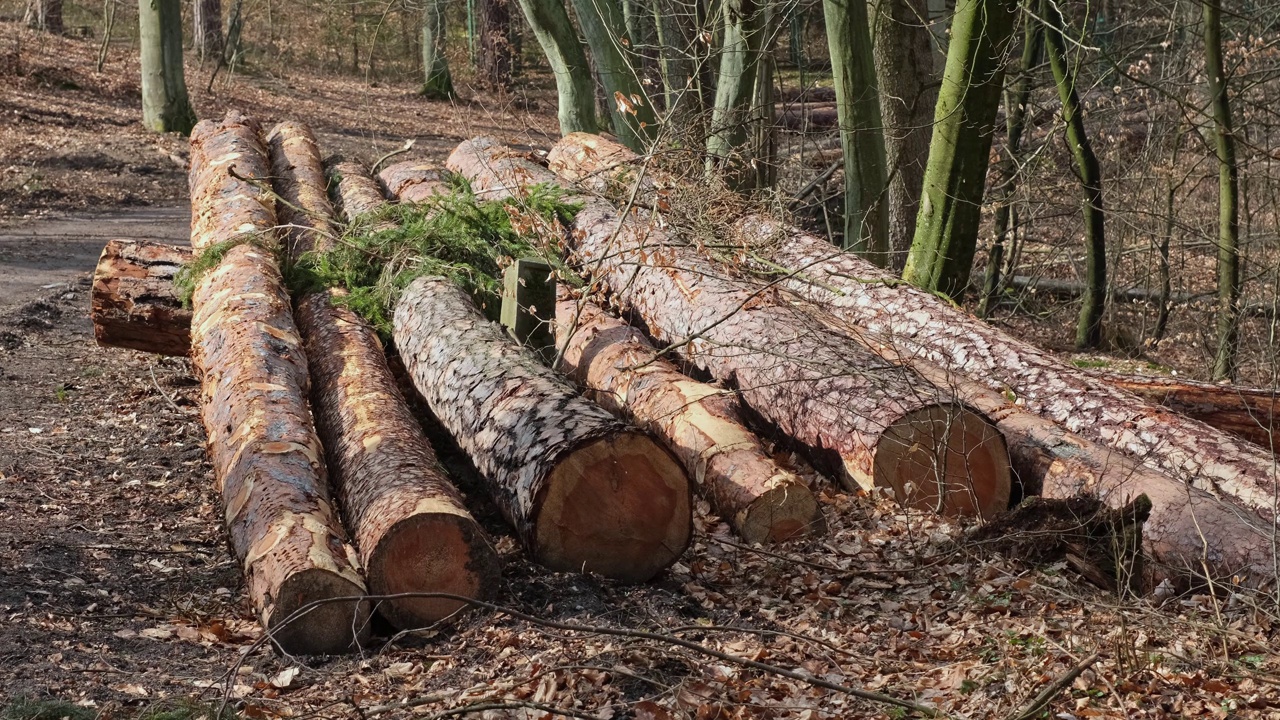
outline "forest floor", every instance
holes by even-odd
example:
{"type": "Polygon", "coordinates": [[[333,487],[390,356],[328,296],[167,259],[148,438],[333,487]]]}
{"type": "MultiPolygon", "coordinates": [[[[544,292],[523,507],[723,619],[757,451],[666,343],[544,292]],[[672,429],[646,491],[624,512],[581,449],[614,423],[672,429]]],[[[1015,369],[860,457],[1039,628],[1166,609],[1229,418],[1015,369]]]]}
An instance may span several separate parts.
{"type": "MultiPolygon", "coordinates": [[[[183,139],[148,134],[138,124],[137,69],[131,58],[113,58],[104,73],[94,73],[92,42],[39,39],[8,24],[2,30],[24,36],[19,55],[0,55],[0,580],[0,719],[126,717],[230,700],[235,711],[252,718],[426,716],[473,703],[496,705],[487,717],[545,717],[533,703],[596,719],[904,717],[905,711],[658,640],[609,637],[585,629],[554,629],[499,613],[475,612],[450,625],[382,639],[361,656],[321,660],[279,657],[263,647],[235,563],[226,548],[197,411],[198,390],[187,361],[97,347],[87,315],[89,278],[104,239],[119,236],[184,241],[188,226],[183,139]]],[[[765,550],[735,544],[725,525],[700,503],[694,544],[680,562],[649,585],[625,586],[588,576],[550,573],[528,562],[457,456],[450,462],[475,513],[497,541],[504,565],[500,603],[535,617],[570,624],[646,630],[835,683],[921,702],[964,717],[1280,717],[1280,660],[1275,653],[1280,607],[1248,593],[1120,600],[1086,583],[1059,562],[1034,567],[963,540],[963,527],[902,512],[885,501],[848,493],[815,476],[828,526],[814,535],[765,550]],[[1053,695],[1047,710],[1024,711],[1033,698],[1096,654],[1096,660],[1053,695]]],[[[546,145],[555,124],[551,111],[423,101],[407,86],[376,86],[300,73],[285,79],[243,75],[209,93],[194,87],[197,108],[206,118],[234,105],[266,119],[295,118],[312,124],[326,148],[369,161],[415,138],[415,153],[439,158],[463,138],[486,132],[515,143],[546,145]]]]}

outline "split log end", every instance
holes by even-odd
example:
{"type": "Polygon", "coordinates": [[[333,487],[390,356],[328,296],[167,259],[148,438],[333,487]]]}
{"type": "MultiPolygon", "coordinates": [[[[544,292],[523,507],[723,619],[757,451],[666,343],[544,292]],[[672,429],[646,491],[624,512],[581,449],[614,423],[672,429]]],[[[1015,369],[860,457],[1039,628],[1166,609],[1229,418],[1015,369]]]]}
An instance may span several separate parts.
{"type": "Polygon", "coordinates": [[[159,243],[111,239],[104,248],[95,270],[91,293],[91,314],[96,342],[101,346],[123,348],[174,356],[186,356],[190,348],[191,310],[182,305],[173,286],[174,275],[194,256],[190,249],[159,243]]]}
{"type": "Polygon", "coordinates": [[[290,575],[279,586],[274,605],[263,622],[274,643],[283,653],[294,655],[313,655],[347,653],[356,649],[367,640],[370,631],[368,602],[363,599],[365,590],[341,574],[322,568],[314,567],[290,575]],[[307,611],[301,609],[313,604],[307,611]]]}
{"type": "Polygon", "coordinates": [[[736,523],[737,531],[747,543],[761,543],[780,542],[817,531],[825,523],[815,495],[798,479],[788,473],[788,480],[765,492],[739,513],[736,523]]]}
{"type": "Polygon", "coordinates": [[[638,431],[624,431],[588,442],[560,459],[547,481],[535,528],[535,554],[541,563],[555,570],[594,572],[626,582],[646,582],[677,559],[691,540],[691,488],[684,470],[665,448],[638,431]]]}

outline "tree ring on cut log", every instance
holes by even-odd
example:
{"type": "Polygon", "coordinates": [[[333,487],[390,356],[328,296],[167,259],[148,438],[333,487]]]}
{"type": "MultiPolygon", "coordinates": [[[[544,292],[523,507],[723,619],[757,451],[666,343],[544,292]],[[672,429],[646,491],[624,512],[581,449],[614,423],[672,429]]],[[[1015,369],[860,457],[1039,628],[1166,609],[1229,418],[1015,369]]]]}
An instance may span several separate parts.
{"type": "Polygon", "coordinates": [[[948,517],[971,516],[989,519],[1008,509],[1011,482],[1007,448],[1003,437],[991,422],[979,414],[955,405],[930,405],[905,414],[885,430],[876,450],[874,473],[877,486],[892,488],[895,498],[906,507],[940,513],[948,517]]]}
{"type": "Polygon", "coordinates": [[[631,431],[600,437],[562,456],[545,483],[540,509],[535,520],[535,555],[543,565],[556,570],[595,572],[627,582],[645,582],[676,559],[687,545],[691,534],[691,490],[682,467],[667,450],[642,433],[631,431]]]}
{"type": "MultiPolygon", "coordinates": [[[[366,573],[372,595],[389,595],[428,591],[477,598],[489,597],[500,573],[495,554],[481,531],[470,517],[444,512],[415,514],[400,522],[384,534],[371,554],[366,573]]],[[[465,602],[444,598],[402,598],[394,600],[380,601],[376,609],[397,628],[412,629],[445,619],[468,606],[465,602]]]]}
{"type": "Polygon", "coordinates": [[[749,543],[779,542],[811,532],[814,524],[823,525],[816,497],[807,488],[788,484],[768,490],[738,514],[738,531],[742,538],[749,543]]]}
{"type": "Polygon", "coordinates": [[[370,612],[364,589],[332,571],[320,568],[311,568],[291,575],[279,586],[272,609],[264,624],[274,643],[281,651],[296,655],[338,654],[353,651],[356,638],[366,637],[370,612]],[[326,599],[297,617],[291,617],[303,607],[319,599],[326,599]]]}

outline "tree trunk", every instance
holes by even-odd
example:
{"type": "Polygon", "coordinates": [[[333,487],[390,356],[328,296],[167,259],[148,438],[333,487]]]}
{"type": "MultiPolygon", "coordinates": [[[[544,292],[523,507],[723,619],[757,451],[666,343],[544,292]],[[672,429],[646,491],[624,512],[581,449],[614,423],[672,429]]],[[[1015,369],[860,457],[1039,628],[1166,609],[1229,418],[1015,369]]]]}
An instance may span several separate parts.
{"type": "Polygon", "coordinates": [[[232,549],[243,564],[250,599],[280,650],[294,655],[348,651],[368,636],[368,606],[363,602],[328,602],[285,624],[294,612],[313,601],[365,595],[364,585],[353,566],[329,498],[321,448],[307,403],[308,381],[306,357],[290,311],[288,296],[273,255],[253,242],[269,242],[276,222],[270,199],[251,184],[231,177],[227,165],[234,160],[239,175],[266,180],[269,171],[257,124],[232,111],[220,124],[208,120],[196,127],[191,141],[192,245],[199,252],[228,241],[247,240],[227,251],[220,263],[197,281],[193,298],[192,361],[202,381],[202,411],[216,483],[222,497],[232,549]]]}
{"type": "Polygon", "coordinates": [[[573,0],[575,11],[607,95],[614,132],[625,145],[637,151],[645,150],[656,128],[656,118],[651,100],[642,85],[637,71],[639,58],[629,38],[621,6],[617,0],[573,0]]]}
{"type": "Polygon", "coordinates": [[[524,16],[543,50],[556,80],[558,99],[558,117],[562,135],[580,131],[594,133],[597,129],[593,85],[584,51],[567,13],[563,0],[519,0],[524,16]]]}
{"type": "Polygon", "coordinates": [[[937,99],[937,89],[934,79],[935,54],[928,19],[927,3],[923,0],[877,0],[873,8],[874,57],[883,132],[888,183],[887,199],[889,266],[896,272],[902,271],[914,235],[929,150],[930,128],[937,99]]]}
{"type": "Polygon", "coordinates": [[[1063,19],[1055,0],[1038,4],[1044,16],[1044,32],[1052,70],[1062,106],[1063,119],[1066,126],[1066,139],[1076,163],[1078,175],[1084,194],[1085,245],[1086,249],[1085,267],[1086,287],[1077,324],[1076,349],[1094,349],[1102,344],[1102,320],[1106,297],[1106,252],[1101,171],[1083,122],[1083,109],[1076,91],[1076,74],[1068,64],[1066,42],[1063,36],[1063,19]]]}
{"type": "Polygon", "coordinates": [[[752,175],[750,168],[754,158],[748,156],[748,127],[752,114],[756,77],[762,53],[768,51],[773,0],[724,0],[721,7],[723,18],[723,38],[710,131],[707,141],[708,167],[725,173],[726,182],[733,188],[749,187],[752,175]]]}
{"type": "Polygon", "coordinates": [[[997,167],[996,193],[992,242],[978,315],[985,319],[995,307],[1006,281],[1002,276],[1006,243],[1009,238],[1011,218],[1019,171],[1021,167],[1021,138],[1025,127],[1027,106],[1032,88],[1033,71],[1039,62],[1044,37],[1039,19],[1027,13],[1024,18],[1024,33],[1021,60],[1018,66],[1018,76],[1012,89],[1005,94],[1006,122],[1006,140],[1004,152],[997,167]]]}
{"type": "Polygon", "coordinates": [[[745,242],[766,243],[777,266],[803,269],[804,281],[796,278],[786,283],[854,325],[865,328],[879,338],[891,338],[896,351],[916,362],[935,363],[946,371],[978,379],[996,392],[1007,394],[1026,410],[1044,416],[1089,439],[1127,453],[1149,466],[1226,500],[1233,498],[1270,518],[1276,516],[1276,462],[1267,452],[1240,442],[1205,425],[1148,404],[1001,332],[930,294],[897,285],[894,280],[851,254],[843,253],[821,239],[758,217],[737,223],[745,242]]]}
{"type": "Polygon", "coordinates": [[[698,24],[696,18],[681,17],[680,11],[685,5],[679,0],[653,0],[659,47],[660,66],[664,89],[664,108],[667,113],[667,133],[676,140],[687,143],[694,138],[701,142],[700,126],[704,107],[696,59],[692,54],[697,46],[698,24]]]}
{"type": "Polygon", "coordinates": [[[360,163],[340,159],[334,159],[324,165],[329,185],[330,195],[336,209],[350,222],[363,215],[377,211],[387,203],[378,184],[360,163]]]}
{"type": "Polygon", "coordinates": [[[479,35],[478,68],[481,84],[491,89],[506,89],[510,84],[513,70],[514,56],[511,34],[510,9],[507,0],[477,0],[479,35]]]}
{"type": "Polygon", "coordinates": [[[889,260],[885,143],[871,42],[866,0],[824,0],[823,5],[828,43],[835,84],[844,169],[844,205],[843,246],[885,267],[889,260]]]}
{"type": "Polygon", "coordinates": [[[111,240],[105,246],[95,270],[91,295],[91,311],[96,341],[102,346],[125,348],[174,356],[186,356],[190,349],[191,310],[182,306],[173,285],[174,275],[195,257],[188,248],[142,241],[111,240]]]}
{"type": "Polygon", "coordinates": [[[937,104],[917,224],[903,276],[909,283],[956,298],[967,289],[977,238],[992,132],[1002,87],[1005,57],[1018,7],[1017,0],[958,0],[948,47],[948,57],[937,104]]]}
{"type": "Polygon", "coordinates": [[[423,10],[422,25],[422,65],[424,73],[424,83],[421,94],[430,99],[452,99],[455,94],[450,68],[444,53],[446,45],[445,4],[442,0],[427,0],[423,10]]]}
{"type": "Polygon", "coordinates": [[[1275,453],[1280,449],[1280,395],[1273,389],[1207,383],[1164,377],[1123,375],[1116,373],[1102,373],[1101,377],[1110,385],[1181,414],[1202,422],[1214,428],[1248,440],[1275,453]]]}
{"type": "Polygon", "coordinates": [[[748,543],[779,541],[820,529],[823,519],[816,499],[800,478],[776,464],[744,424],[742,410],[734,395],[688,378],[661,356],[641,333],[589,301],[565,298],[556,305],[556,343],[562,354],[558,367],[590,391],[593,399],[614,413],[626,415],[661,439],[679,458],[703,494],[721,516],[748,543]]]}
{"type": "Polygon", "coordinates": [[[415,385],[439,420],[474,462],[494,500],[534,559],[553,570],[594,572],[625,581],[644,582],[676,560],[688,544],[692,528],[690,486],[682,468],[668,452],[645,435],[611,417],[607,411],[580,398],[573,387],[509,339],[499,326],[484,319],[465,292],[442,278],[421,277],[405,289],[394,316],[395,342],[415,385]]]}
{"type": "Polygon", "coordinates": [[[379,173],[379,182],[386,195],[404,203],[418,203],[423,202],[437,195],[448,191],[447,178],[436,163],[407,161],[389,166],[379,173]]]}
{"type": "Polygon", "coordinates": [[[62,8],[62,0],[33,0],[27,7],[26,20],[28,26],[41,31],[59,35],[64,34],[64,26],[62,8]]]}
{"type": "Polygon", "coordinates": [[[179,0],[139,0],[139,39],[141,58],[141,89],[144,126],[155,132],[189,134],[196,122],[196,115],[189,102],[183,69],[181,14],[179,0]]]}
{"type": "Polygon", "coordinates": [[[1001,332],[928,293],[905,285],[853,254],[842,252],[824,240],[757,215],[737,222],[737,239],[770,258],[775,268],[803,269],[784,284],[823,307],[886,360],[905,363],[993,418],[1008,441],[1015,468],[1025,482],[1041,482],[1044,496],[1063,498],[1092,493],[1113,507],[1121,507],[1140,492],[1149,495],[1154,509],[1146,531],[1152,554],[1176,575],[1229,580],[1238,573],[1249,585],[1276,581],[1271,521],[1237,505],[1266,513],[1271,472],[1265,453],[1247,447],[1199,423],[1148,405],[1001,332]]]}
{"type": "Polygon", "coordinates": [[[206,60],[213,59],[216,63],[223,58],[224,40],[222,29],[222,12],[221,0],[192,0],[193,47],[202,65],[206,60]]]}
{"type": "Polygon", "coordinates": [[[1240,277],[1238,243],[1238,169],[1236,161],[1235,140],[1222,53],[1221,22],[1221,0],[1202,0],[1206,72],[1215,126],[1214,141],[1219,167],[1219,221],[1217,274],[1218,296],[1217,343],[1213,373],[1215,380],[1234,379],[1236,371],[1239,324],[1240,277]]]}
{"type": "MultiPolygon", "coordinates": [[[[375,331],[353,311],[340,305],[339,291],[311,293],[297,301],[297,319],[311,364],[312,404],[343,512],[354,537],[371,591],[377,595],[442,592],[471,597],[489,597],[496,589],[500,570],[496,553],[440,466],[421,429],[396,386],[375,331]]],[[[280,221],[289,226],[289,261],[297,262],[302,253],[332,249],[334,216],[328,197],[318,146],[307,126],[285,121],[274,128],[268,136],[274,186],[281,198],[280,221]]],[[[468,607],[463,602],[438,598],[405,598],[380,602],[379,611],[399,629],[425,628],[468,607]]]]}

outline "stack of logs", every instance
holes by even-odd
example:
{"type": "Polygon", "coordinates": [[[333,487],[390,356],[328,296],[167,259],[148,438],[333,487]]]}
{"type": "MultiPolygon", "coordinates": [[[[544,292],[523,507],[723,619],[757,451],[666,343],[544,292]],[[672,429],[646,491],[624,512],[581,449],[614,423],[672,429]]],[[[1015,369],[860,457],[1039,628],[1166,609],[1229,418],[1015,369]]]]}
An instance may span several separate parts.
{"type": "MultiPolygon", "coordinates": [[[[190,310],[179,301],[171,280],[195,255],[183,248],[123,240],[107,244],[95,276],[92,309],[100,344],[190,357],[202,383],[202,415],[232,548],[242,563],[250,597],[277,646],[289,653],[341,652],[362,643],[373,609],[402,629],[432,624],[493,593],[500,573],[494,548],[453,487],[400,391],[375,331],[340,302],[341,288],[289,297],[279,264],[329,249],[342,224],[390,202],[419,203],[448,190],[448,172],[465,176],[479,199],[519,198],[534,185],[561,184],[582,206],[561,241],[566,259],[592,281],[587,291],[562,291],[554,315],[554,368],[481,315],[468,294],[439,276],[417,278],[394,307],[394,344],[414,389],[478,470],[481,483],[532,558],[553,570],[590,571],[631,583],[648,580],[677,559],[690,541],[695,490],[749,543],[782,541],[823,527],[819,502],[797,468],[783,465],[751,428],[764,430],[850,489],[887,493],[906,507],[990,521],[1022,493],[1069,500],[1076,512],[1084,495],[1123,528],[1106,531],[1146,546],[1147,574],[1137,571],[1137,548],[1100,550],[1114,562],[1084,562],[1104,584],[1136,590],[1153,579],[1258,585],[1274,583],[1275,468],[1267,443],[1275,399],[1256,390],[1097,377],[1065,365],[804,232],[764,216],[743,217],[726,238],[732,257],[710,253],[663,223],[657,210],[680,183],[609,140],[574,133],[555,145],[545,164],[484,137],[462,143],[444,165],[401,162],[373,178],[355,162],[324,162],[309,129],[286,121],[265,133],[253,120],[232,111],[220,122],[202,122],[191,135],[192,249],[222,257],[196,281],[190,310]],[[638,198],[644,207],[621,214],[608,199],[638,198]],[[712,378],[716,385],[695,381],[686,369],[712,378]]],[[[1092,517],[1080,527],[1108,526],[1092,517]]]]}

